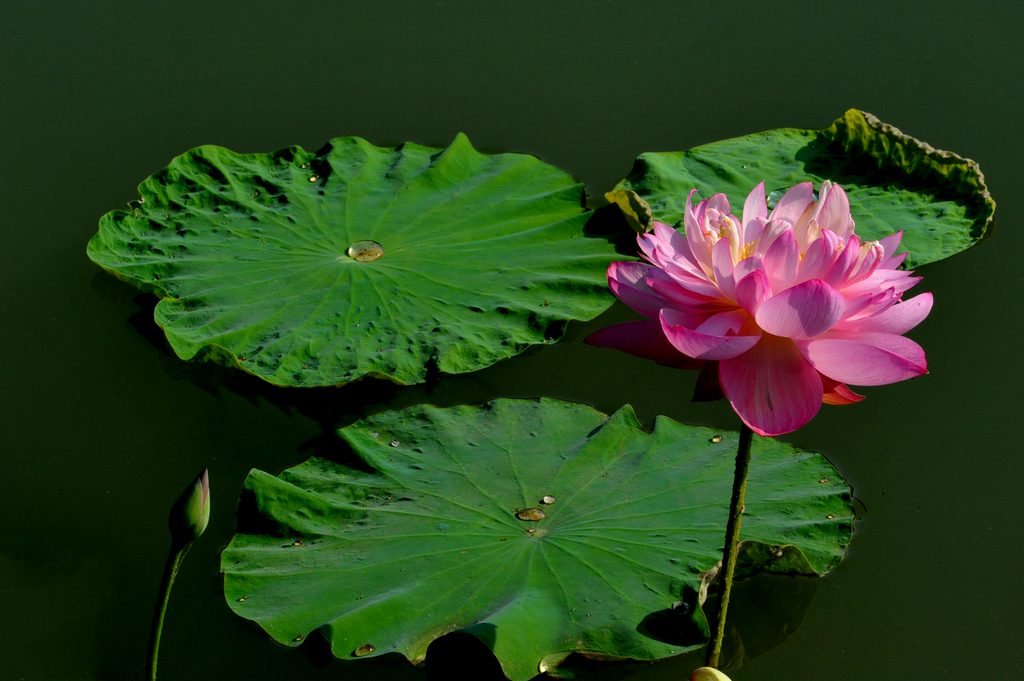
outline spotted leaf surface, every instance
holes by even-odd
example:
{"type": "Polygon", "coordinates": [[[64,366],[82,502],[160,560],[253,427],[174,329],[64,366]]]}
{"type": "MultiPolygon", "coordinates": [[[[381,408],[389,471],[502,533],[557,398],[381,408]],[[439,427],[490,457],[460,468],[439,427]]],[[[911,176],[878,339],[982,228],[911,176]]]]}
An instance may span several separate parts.
{"type": "Polygon", "coordinates": [[[688,193],[695,188],[705,197],[723,192],[738,212],[751,188],[765,180],[767,190],[776,196],[795,183],[812,180],[817,188],[827,178],[843,186],[849,196],[857,233],[864,240],[878,239],[904,229],[903,247],[909,251],[908,266],[915,266],[949,257],[974,245],[989,232],[996,208],[977,163],[948,151],[938,150],[863,112],[851,109],[825,130],[778,129],[707,144],[682,152],[649,152],[638,157],[630,175],[618,184],[617,190],[632,190],[650,205],[654,219],[673,224],[681,220],[688,193]]]}
{"type": "Polygon", "coordinates": [[[584,238],[584,189],[566,173],[524,154],[482,155],[461,134],[444,150],[407,143],[395,149],[378,147],[356,137],[334,139],[316,154],[294,146],[269,154],[242,154],[208,145],[184,153],[139,186],[140,197],[130,210],[107,213],[88,248],[89,257],[111,273],[161,297],[154,314],[175,352],[184,359],[206,356],[239,367],[274,384],[292,386],[340,385],[368,374],[404,384],[421,382],[432,367],[449,374],[473,371],[520,352],[530,345],[557,340],[568,320],[593,318],[613,302],[605,286],[605,268],[615,253],[607,240],[584,238]]]}
{"type": "MultiPolygon", "coordinates": [[[[397,652],[418,663],[431,641],[454,630],[470,632],[491,648],[511,680],[530,679],[546,664],[574,651],[645,660],[664,658],[703,644],[667,643],[644,627],[651,617],[675,606],[720,559],[731,489],[737,435],[688,426],[660,417],[648,433],[627,406],[609,417],[586,406],[557,401],[498,400],[482,407],[419,407],[379,414],[338,431],[362,463],[355,468],[316,458],[275,476],[254,469],[244,486],[239,525],[260,530],[237,534],[222,554],[226,599],[235,613],[259,623],[276,641],[295,646],[320,629],[337,656],[346,660],[397,652]]],[[[743,532],[755,568],[786,573],[824,574],[841,559],[851,534],[850,490],[827,460],[771,439],[758,439],[754,446],[743,532]]],[[[696,607],[687,620],[707,631],[702,611],[696,607]]]]}

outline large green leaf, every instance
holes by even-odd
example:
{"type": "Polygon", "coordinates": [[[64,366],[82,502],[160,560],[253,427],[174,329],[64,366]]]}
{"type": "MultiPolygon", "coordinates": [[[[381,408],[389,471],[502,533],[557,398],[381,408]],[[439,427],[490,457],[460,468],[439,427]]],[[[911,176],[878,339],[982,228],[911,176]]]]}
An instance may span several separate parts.
{"type": "Polygon", "coordinates": [[[116,275],[161,297],[154,314],[176,353],[186,360],[201,354],[238,366],[276,385],[338,385],[369,374],[405,384],[422,381],[432,366],[449,373],[470,372],[561,335],[566,320],[594,318],[614,301],[606,289],[604,272],[615,251],[605,239],[584,238],[583,187],[562,171],[524,154],[482,155],[460,134],[444,151],[408,143],[394,149],[376,147],[356,137],[334,139],[316,154],[294,147],[267,154],[240,154],[215,146],[198,147],[178,157],[139,186],[140,198],[131,210],[106,213],[87,250],[90,258],[116,275]]]}
{"type": "Polygon", "coordinates": [[[937,150],[870,115],[852,108],[825,130],[778,129],[707,144],[682,152],[656,152],[640,154],[629,176],[616,187],[634,191],[649,204],[656,219],[673,224],[681,220],[687,194],[696,187],[703,196],[724,192],[737,213],[750,190],[763,179],[769,192],[782,190],[801,181],[830,179],[842,185],[849,195],[857,232],[864,239],[879,239],[899,230],[905,230],[903,245],[909,252],[908,265],[915,266],[949,257],[975,244],[988,233],[996,208],[977,163],[947,151],[937,150]]]}
{"type": "MultiPolygon", "coordinates": [[[[238,615],[255,620],[282,644],[295,645],[319,628],[341,659],[397,652],[418,663],[432,640],[456,629],[474,634],[490,647],[512,680],[528,679],[572,650],[649,661],[697,647],[650,634],[647,624],[702,585],[702,575],[719,561],[732,483],[736,437],[659,418],[652,432],[645,432],[628,406],[609,417],[586,406],[556,401],[497,400],[483,407],[419,407],[379,414],[338,431],[365,465],[354,468],[315,458],[276,477],[254,469],[245,484],[239,523],[251,531],[236,535],[222,555],[226,599],[238,615]]],[[[772,439],[755,441],[743,531],[749,558],[764,570],[822,574],[840,561],[851,534],[850,490],[827,460],[772,439]]],[[[696,627],[706,627],[699,606],[692,612],[696,627]]]]}

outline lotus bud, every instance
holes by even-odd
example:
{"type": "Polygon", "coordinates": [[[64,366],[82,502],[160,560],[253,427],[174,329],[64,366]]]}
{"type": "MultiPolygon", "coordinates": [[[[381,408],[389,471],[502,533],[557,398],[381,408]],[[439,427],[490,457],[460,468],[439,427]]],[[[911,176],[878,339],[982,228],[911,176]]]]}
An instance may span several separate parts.
{"type": "Polygon", "coordinates": [[[691,674],[690,681],[732,681],[723,672],[711,667],[702,667],[697,669],[691,674]]]}
{"type": "Polygon", "coordinates": [[[187,544],[193,541],[203,534],[208,524],[210,515],[210,498],[208,469],[204,469],[184,490],[171,509],[169,519],[169,525],[172,537],[176,544],[187,544]]]}

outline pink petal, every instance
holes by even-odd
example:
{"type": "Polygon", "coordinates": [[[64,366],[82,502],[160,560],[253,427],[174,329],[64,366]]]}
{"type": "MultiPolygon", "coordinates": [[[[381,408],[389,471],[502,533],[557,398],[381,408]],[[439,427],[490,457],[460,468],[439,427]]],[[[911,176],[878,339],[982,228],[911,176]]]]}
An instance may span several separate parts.
{"type": "Polygon", "coordinates": [[[819,279],[823,277],[835,259],[835,248],[839,242],[833,237],[828,237],[832,232],[825,232],[822,236],[814,241],[809,245],[799,266],[797,280],[799,282],[811,279],[819,279]]]}
{"type": "Polygon", "coordinates": [[[684,235],[665,223],[654,221],[653,226],[653,239],[660,255],[674,261],[678,262],[687,269],[698,272],[699,270],[689,244],[684,235]]]}
{"type": "Polygon", "coordinates": [[[715,281],[725,297],[729,299],[735,299],[735,282],[733,278],[733,263],[731,251],[731,244],[727,238],[721,238],[712,249],[712,264],[715,277],[715,281]]]}
{"type": "Polygon", "coordinates": [[[912,276],[912,272],[876,269],[874,273],[862,280],[843,287],[843,293],[846,297],[851,299],[863,294],[876,292],[891,288],[898,294],[910,289],[921,281],[921,277],[912,276]]]}
{"type": "Polygon", "coordinates": [[[897,254],[896,252],[900,245],[904,232],[901,230],[884,238],[879,241],[879,245],[883,248],[884,254],[879,266],[886,269],[896,269],[901,265],[908,255],[907,251],[897,254]]]}
{"type": "Polygon", "coordinates": [[[645,281],[651,290],[662,298],[662,307],[670,307],[691,310],[710,308],[720,308],[723,304],[720,291],[714,285],[707,283],[700,283],[689,281],[684,283],[667,275],[662,271],[653,268],[645,281]]]}
{"type": "Polygon", "coordinates": [[[637,234],[637,240],[638,246],[643,256],[650,262],[654,263],[656,258],[657,244],[652,235],[647,233],[637,234]]]}
{"type": "Polygon", "coordinates": [[[714,360],[730,358],[744,353],[756,344],[761,336],[727,336],[707,334],[692,330],[685,325],[685,320],[673,310],[666,308],[661,311],[660,318],[663,332],[673,346],[682,353],[697,359],[714,360]]]}
{"type": "Polygon", "coordinates": [[[697,327],[686,326],[704,334],[719,336],[724,336],[739,333],[744,325],[750,318],[746,311],[736,309],[726,311],[717,313],[710,316],[703,320],[697,327]]]}
{"type": "MultiPolygon", "coordinates": [[[[842,320],[838,323],[836,328],[842,327],[846,328],[846,324],[855,324],[859,319],[879,313],[892,304],[895,299],[895,290],[890,288],[877,293],[871,292],[862,294],[848,301],[842,320]]],[[[855,325],[850,328],[857,328],[855,325]]]]}
{"type": "Polygon", "coordinates": [[[742,218],[744,226],[749,222],[757,218],[767,219],[768,213],[764,181],[755,186],[746,198],[742,213],[742,218]]]}
{"type": "Polygon", "coordinates": [[[796,185],[789,189],[781,198],[770,215],[770,220],[781,219],[787,219],[792,225],[796,225],[814,203],[813,184],[809,182],[805,182],[796,185]]]}
{"type": "Polygon", "coordinates": [[[602,329],[588,336],[583,342],[591,345],[616,349],[640,357],[652,360],[661,365],[684,369],[700,368],[702,362],[683,355],[670,344],[662,332],[660,323],[655,321],[636,321],[613,325],[602,329]]]}
{"type": "Polygon", "coordinates": [[[821,377],[824,391],[822,403],[837,406],[853,404],[863,400],[864,396],[854,392],[846,385],[833,380],[821,374],[821,377]]]}
{"type": "Polygon", "coordinates": [[[733,273],[734,279],[738,282],[753,272],[764,269],[763,260],[757,256],[750,256],[737,263],[733,273]]]}
{"type": "Polygon", "coordinates": [[[822,383],[818,373],[801,354],[791,340],[770,336],[763,336],[760,342],[750,351],[719,363],[719,376],[721,385],[734,410],[747,425],[760,435],[771,436],[790,432],[803,426],[817,414],[822,403],[823,395],[822,383]]]}
{"type": "MultiPolygon", "coordinates": [[[[665,270],[672,274],[707,281],[707,277],[702,268],[696,262],[683,235],[678,234],[678,239],[673,242],[668,239],[664,239],[653,233],[638,235],[638,243],[643,254],[648,261],[657,267],[665,270]]],[[[655,232],[661,231],[655,226],[655,232]]]]}
{"type": "Polygon", "coordinates": [[[771,286],[763,269],[757,269],[740,280],[736,286],[736,299],[738,304],[751,315],[755,315],[761,304],[771,296],[771,286]]]}
{"type": "Polygon", "coordinates": [[[884,250],[878,242],[871,242],[861,247],[861,253],[858,257],[858,261],[854,268],[850,272],[847,283],[854,283],[863,279],[871,275],[879,266],[884,256],[884,250]]]}
{"type": "Polygon", "coordinates": [[[792,223],[787,220],[781,219],[773,219],[766,224],[756,244],[753,255],[763,258],[767,252],[777,239],[784,233],[792,230],[792,223]]]}
{"type": "Polygon", "coordinates": [[[705,273],[711,273],[710,248],[705,238],[703,220],[707,202],[703,201],[694,209],[692,205],[692,196],[698,191],[693,188],[687,198],[684,216],[684,235],[690,247],[691,252],[696,262],[705,273]]]}
{"type": "Polygon", "coordinates": [[[850,210],[850,203],[844,190],[838,185],[827,182],[822,185],[816,212],[814,216],[821,228],[831,230],[842,239],[846,239],[853,231],[854,226],[850,210]]]}
{"type": "Polygon", "coordinates": [[[689,269],[680,266],[673,261],[664,259],[659,256],[655,263],[657,272],[667,279],[671,279],[688,290],[708,297],[721,298],[721,292],[716,284],[702,271],[696,273],[689,269]]]}
{"type": "Polygon", "coordinates": [[[896,269],[900,267],[906,259],[910,252],[905,251],[903,252],[883,260],[879,266],[888,269],[896,269]]]}
{"type": "Polygon", "coordinates": [[[714,210],[722,214],[726,215],[730,214],[730,205],[727,196],[723,193],[716,193],[706,200],[706,211],[714,210]]]}
{"type": "Polygon", "coordinates": [[[861,332],[876,332],[901,335],[911,330],[927,317],[933,307],[933,297],[931,293],[924,293],[907,300],[892,305],[877,314],[860,318],[843,323],[843,329],[855,330],[861,332]]]}
{"type": "Polygon", "coordinates": [[[901,230],[882,239],[879,242],[884,251],[884,257],[889,258],[896,254],[895,253],[902,239],[904,232],[901,230]]]}
{"type": "Polygon", "coordinates": [[[759,326],[770,334],[791,338],[809,338],[819,335],[832,327],[841,318],[846,307],[846,299],[822,280],[813,279],[794,286],[774,296],[763,303],[756,312],[756,321],[759,326]]]}
{"type": "Polygon", "coordinates": [[[656,271],[652,266],[643,263],[635,262],[614,262],[609,265],[607,275],[609,286],[614,295],[635,311],[651,319],[656,319],[661,308],[666,306],[667,301],[648,286],[645,282],[649,272],[656,271]]]}
{"type": "Polygon", "coordinates": [[[839,382],[865,386],[882,385],[910,379],[928,372],[924,352],[916,342],[899,335],[884,333],[864,333],[847,337],[831,337],[806,341],[802,348],[809,361],[823,374],[839,382]]]}
{"type": "Polygon", "coordinates": [[[795,283],[798,265],[800,261],[800,256],[797,242],[790,229],[780,235],[766,252],[764,258],[764,267],[768,274],[769,282],[773,291],[781,291],[791,286],[795,283]]]}
{"type": "Polygon", "coordinates": [[[744,244],[756,243],[761,237],[767,222],[766,218],[754,218],[744,224],[743,229],[742,240],[744,244]]]}
{"type": "Polygon", "coordinates": [[[851,235],[844,245],[823,279],[832,286],[838,288],[845,284],[849,276],[860,258],[860,239],[855,235],[851,235]]]}

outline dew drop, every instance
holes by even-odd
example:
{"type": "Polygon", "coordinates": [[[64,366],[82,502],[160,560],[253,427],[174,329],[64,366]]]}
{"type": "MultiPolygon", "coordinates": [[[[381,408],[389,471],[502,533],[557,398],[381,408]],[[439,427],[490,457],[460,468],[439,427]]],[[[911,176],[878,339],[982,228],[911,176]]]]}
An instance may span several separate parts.
{"type": "Polygon", "coordinates": [[[832,520],[836,518],[836,515],[833,513],[829,513],[826,517],[827,519],[832,520]]]}
{"type": "Polygon", "coordinates": [[[383,249],[380,243],[370,240],[356,241],[348,247],[346,253],[349,257],[358,262],[369,262],[374,261],[382,257],[384,253],[383,249]]]}
{"type": "Polygon", "coordinates": [[[718,443],[722,442],[724,436],[717,434],[709,438],[709,442],[714,443],[718,443]]]}
{"type": "Polygon", "coordinates": [[[554,496],[546,495],[539,501],[543,504],[548,505],[554,504],[556,500],[554,496]]]}
{"type": "Polygon", "coordinates": [[[243,603],[247,602],[249,597],[247,595],[243,595],[237,599],[237,602],[242,603],[243,603]]]}
{"type": "Polygon", "coordinates": [[[543,510],[535,507],[518,509],[514,513],[516,518],[525,521],[531,521],[535,522],[544,519],[546,516],[543,510]]]}
{"type": "Polygon", "coordinates": [[[310,183],[314,183],[318,181],[319,177],[316,174],[309,176],[308,180],[310,183]]]}
{"type": "Polygon", "coordinates": [[[830,482],[830,479],[827,477],[821,477],[818,482],[822,484],[826,484],[830,482]]]}
{"type": "Polygon", "coordinates": [[[295,636],[292,640],[294,642],[299,642],[303,640],[304,640],[304,635],[300,633],[295,636]]]}
{"type": "Polygon", "coordinates": [[[377,649],[371,644],[367,643],[357,648],[353,651],[352,655],[356,657],[362,657],[368,655],[372,653],[377,649]]]}
{"type": "Polygon", "coordinates": [[[392,439],[388,444],[392,447],[396,447],[400,446],[400,441],[397,439],[392,439]]]}
{"type": "Polygon", "coordinates": [[[379,432],[375,431],[371,433],[371,436],[374,438],[379,438],[380,434],[379,432]]]}
{"type": "Polygon", "coordinates": [[[303,540],[301,539],[295,539],[297,540],[293,541],[292,546],[299,547],[303,546],[303,540]]]}

